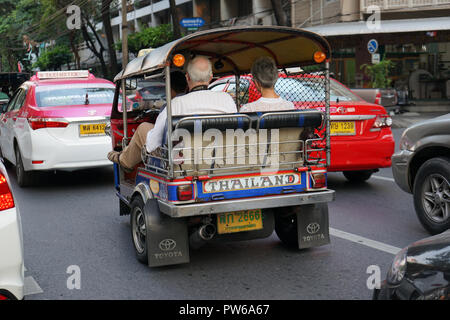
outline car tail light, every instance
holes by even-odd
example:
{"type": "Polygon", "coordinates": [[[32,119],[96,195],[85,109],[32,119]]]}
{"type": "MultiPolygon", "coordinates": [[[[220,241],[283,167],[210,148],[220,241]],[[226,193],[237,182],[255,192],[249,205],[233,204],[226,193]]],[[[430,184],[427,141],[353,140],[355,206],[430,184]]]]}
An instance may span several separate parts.
{"type": "Polygon", "coordinates": [[[318,188],[325,188],[326,186],[326,177],[325,173],[311,173],[311,176],[313,184],[313,188],[317,189],[318,188]]]}
{"type": "Polygon", "coordinates": [[[6,178],[1,172],[0,175],[0,211],[6,210],[14,207],[15,206],[13,196],[8,185],[6,178]]]}
{"type": "Polygon", "coordinates": [[[381,115],[383,116],[378,115],[375,120],[372,127],[371,131],[377,131],[381,128],[387,127],[391,127],[392,123],[392,119],[390,116],[386,115],[381,115]]]}
{"type": "Polygon", "coordinates": [[[177,189],[178,200],[181,201],[183,201],[192,200],[193,196],[193,190],[192,185],[185,185],[181,186],[178,186],[177,189]]]}
{"type": "Polygon", "coordinates": [[[29,118],[28,121],[32,129],[35,130],[43,128],[64,128],[68,126],[68,121],[62,119],[58,119],[38,118],[29,118]]]}
{"type": "Polygon", "coordinates": [[[9,300],[9,298],[1,294],[0,295],[0,301],[5,300],[9,300]]]}
{"type": "Polygon", "coordinates": [[[381,91],[378,91],[375,98],[375,102],[373,103],[378,104],[380,105],[381,101],[381,91]]]}

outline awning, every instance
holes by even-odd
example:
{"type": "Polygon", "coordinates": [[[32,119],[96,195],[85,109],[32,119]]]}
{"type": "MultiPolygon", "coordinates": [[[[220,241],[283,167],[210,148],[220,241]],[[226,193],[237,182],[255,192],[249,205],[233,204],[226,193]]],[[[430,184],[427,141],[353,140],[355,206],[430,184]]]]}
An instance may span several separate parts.
{"type": "Polygon", "coordinates": [[[334,36],[365,34],[395,33],[410,32],[450,30],[450,17],[439,17],[437,18],[407,19],[397,20],[382,20],[378,30],[371,25],[365,21],[336,23],[304,28],[304,29],[327,37],[334,36]]]}

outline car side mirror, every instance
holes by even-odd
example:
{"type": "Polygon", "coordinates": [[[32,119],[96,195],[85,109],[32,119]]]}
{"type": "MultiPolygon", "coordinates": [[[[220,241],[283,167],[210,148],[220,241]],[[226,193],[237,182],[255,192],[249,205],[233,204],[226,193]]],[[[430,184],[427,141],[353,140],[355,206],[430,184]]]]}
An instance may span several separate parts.
{"type": "Polygon", "coordinates": [[[5,113],[7,108],[8,104],[5,104],[1,106],[1,113],[5,113]]]}

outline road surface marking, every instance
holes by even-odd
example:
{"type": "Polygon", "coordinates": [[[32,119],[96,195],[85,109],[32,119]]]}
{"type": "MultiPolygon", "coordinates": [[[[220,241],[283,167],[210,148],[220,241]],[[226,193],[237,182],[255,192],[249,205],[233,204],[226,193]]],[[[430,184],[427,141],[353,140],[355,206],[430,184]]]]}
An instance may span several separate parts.
{"type": "Polygon", "coordinates": [[[339,230],[338,229],[330,228],[330,234],[336,237],[347,240],[367,246],[375,249],[395,255],[402,249],[397,247],[396,247],[380,242],[373,240],[360,236],[339,230]]]}
{"type": "Polygon", "coordinates": [[[376,175],[372,176],[372,178],[379,179],[379,180],[383,180],[393,182],[394,182],[396,181],[392,178],[385,177],[379,176],[374,176],[376,175]]]}
{"type": "Polygon", "coordinates": [[[43,291],[36,281],[34,279],[32,276],[26,276],[24,280],[24,296],[36,294],[43,293],[43,291]]]}

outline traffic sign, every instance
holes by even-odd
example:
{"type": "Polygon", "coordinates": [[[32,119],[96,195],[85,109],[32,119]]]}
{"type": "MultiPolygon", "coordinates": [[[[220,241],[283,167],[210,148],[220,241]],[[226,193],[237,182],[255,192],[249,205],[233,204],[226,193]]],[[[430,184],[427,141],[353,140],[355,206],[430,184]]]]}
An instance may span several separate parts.
{"type": "Polygon", "coordinates": [[[379,53],[375,53],[373,54],[372,55],[372,64],[376,64],[380,63],[380,55],[379,53]]]}
{"type": "Polygon", "coordinates": [[[378,42],[376,41],[378,40],[372,39],[368,42],[367,46],[369,53],[373,54],[373,53],[377,52],[378,46],[378,42]]]}
{"type": "Polygon", "coordinates": [[[205,20],[199,17],[195,17],[193,18],[184,18],[180,21],[180,25],[183,27],[188,28],[197,28],[201,27],[205,24],[205,20]]]}

